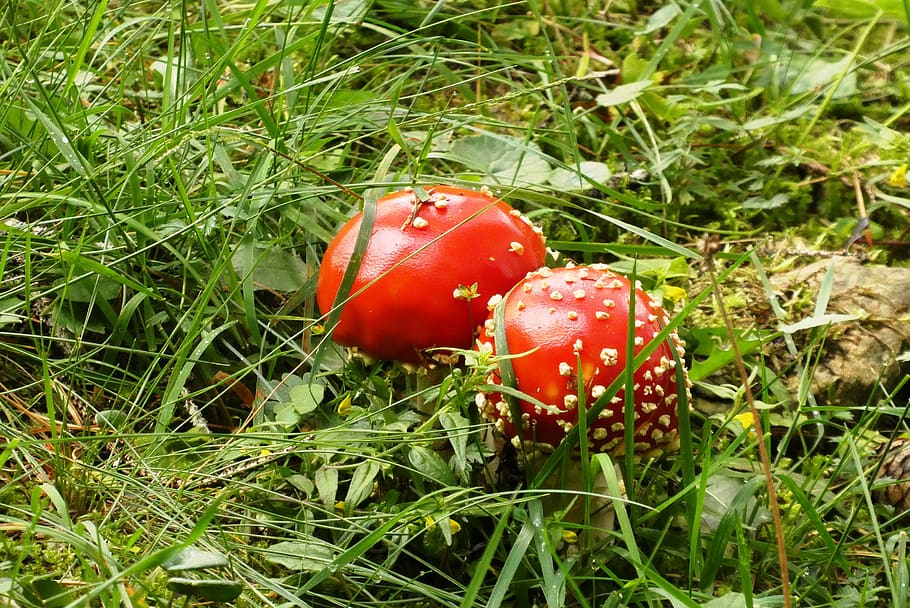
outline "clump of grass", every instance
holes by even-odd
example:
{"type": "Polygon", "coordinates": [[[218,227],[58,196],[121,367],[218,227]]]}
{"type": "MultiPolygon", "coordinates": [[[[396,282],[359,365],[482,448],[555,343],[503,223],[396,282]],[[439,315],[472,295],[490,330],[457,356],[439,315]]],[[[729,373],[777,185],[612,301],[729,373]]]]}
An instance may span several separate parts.
{"type": "MultiPolygon", "coordinates": [[[[518,465],[517,456],[490,444],[472,401],[483,374],[467,365],[417,377],[394,365],[351,360],[330,341],[313,296],[320,254],[340,223],[366,201],[396,187],[437,182],[488,186],[546,226],[560,255],[629,269],[676,314],[673,324],[714,295],[693,280],[702,270],[696,243],[709,230],[727,243],[718,255],[721,296],[731,297],[730,275],[743,265],[760,278],[767,270],[753,243],[781,231],[836,250],[859,215],[868,215],[877,237],[900,243],[907,206],[899,177],[907,148],[901,72],[908,46],[887,16],[862,23],[798,3],[680,3],[658,8],[619,1],[605,8],[583,2],[435,3],[349,1],[298,3],[9,3],[0,14],[0,278],[0,503],[0,592],[23,604],[159,605],[236,597],[237,605],[384,606],[405,602],[429,606],[779,605],[785,601],[775,534],[741,385],[731,381],[730,339],[740,340],[778,495],[792,596],[809,605],[907,603],[901,517],[875,500],[883,430],[905,428],[905,389],[889,387],[860,404],[817,405],[808,393],[788,394],[762,348],[786,339],[772,322],[740,318],[734,338],[720,326],[689,328],[701,341],[688,440],[681,455],[659,461],[613,463],[601,454],[578,462],[565,447],[550,457],[538,478],[518,465]],[[548,475],[574,468],[582,474],[582,491],[548,475]],[[877,198],[859,214],[855,182],[877,198]]],[[[808,353],[791,352],[804,386],[827,343],[819,330],[808,353]]],[[[904,250],[881,248],[871,254],[900,263],[904,250]]]]}

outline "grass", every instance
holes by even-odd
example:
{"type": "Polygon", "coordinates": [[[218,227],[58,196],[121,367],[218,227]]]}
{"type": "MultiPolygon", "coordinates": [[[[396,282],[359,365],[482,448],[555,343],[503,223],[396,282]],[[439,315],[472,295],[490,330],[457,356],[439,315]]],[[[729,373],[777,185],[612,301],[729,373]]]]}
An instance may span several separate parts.
{"type": "Polygon", "coordinates": [[[842,14],[801,1],[639,3],[414,1],[130,3],[19,1],[0,11],[0,468],[0,593],[21,606],[165,606],[231,599],[239,606],[783,606],[907,605],[907,539],[899,513],[877,499],[879,447],[906,430],[907,383],[873,385],[860,403],[824,399],[804,389],[840,327],[811,322],[826,315],[816,300],[788,301],[772,291],[768,277],[803,260],[791,250],[838,251],[865,214],[876,244],[865,253],[879,263],[906,266],[907,199],[901,177],[909,149],[906,18],[895,4],[865,15],[842,14]],[[555,251],[579,261],[607,261],[635,275],[672,311],[689,342],[694,391],[684,448],[677,456],[637,464],[593,454],[579,463],[566,448],[522,471],[514,454],[501,451],[498,473],[473,401],[484,372],[468,365],[416,375],[394,365],[351,360],[329,341],[313,295],[321,253],[342,221],[366,202],[401,186],[437,183],[490,186],[545,228],[555,251]],[[739,344],[756,401],[780,508],[791,598],[784,598],[776,533],[730,341],[739,344]],[[711,303],[716,291],[705,280],[699,243],[708,233],[720,235],[717,277],[734,335],[711,303]],[[800,331],[779,328],[808,319],[800,331]],[[786,376],[804,390],[785,389],[786,376]]]}

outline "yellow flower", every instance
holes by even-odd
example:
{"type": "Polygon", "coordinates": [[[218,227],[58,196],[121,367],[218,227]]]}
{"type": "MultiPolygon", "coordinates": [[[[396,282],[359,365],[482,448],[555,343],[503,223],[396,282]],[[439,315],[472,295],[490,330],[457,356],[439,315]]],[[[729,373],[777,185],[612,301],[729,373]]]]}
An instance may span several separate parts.
{"type": "Polygon", "coordinates": [[[565,542],[569,544],[573,544],[577,542],[577,535],[574,531],[570,530],[562,530],[562,538],[565,542]]]}
{"type": "Polygon", "coordinates": [[[889,177],[888,181],[891,186],[902,188],[907,186],[907,172],[908,166],[906,162],[895,169],[889,177]]]}
{"type": "Polygon", "coordinates": [[[661,288],[663,293],[663,297],[673,302],[674,304],[685,299],[687,294],[684,289],[674,286],[665,284],[661,288]]]}
{"type": "MultiPolygon", "coordinates": [[[[450,533],[454,534],[458,533],[461,529],[461,527],[459,523],[453,519],[447,517],[450,533]]],[[[436,526],[436,522],[431,515],[426,516],[424,521],[426,529],[431,530],[436,526]]]]}
{"type": "Polygon", "coordinates": [[[350,412],[352,407],[352,401],[350,395],[346,395],[343,400],[339,403],[337,407],[337,414],[343,417],[347,416],[350,412]]]}
{"type": "Polygon", "coordinates": [[[744,430],[748,431],[750,435],[754,435],[754,418],[751,412],[745,412],[734,417],[734,420],[738,421],[742,425],[744,430]]]}

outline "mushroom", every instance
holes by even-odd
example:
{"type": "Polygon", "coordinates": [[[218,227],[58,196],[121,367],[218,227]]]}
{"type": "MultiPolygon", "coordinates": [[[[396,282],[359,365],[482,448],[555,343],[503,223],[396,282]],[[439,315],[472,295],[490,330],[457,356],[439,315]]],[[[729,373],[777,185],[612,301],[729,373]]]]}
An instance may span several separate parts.
{"type": "MultiPolygon", "coordinates": [[[[530,399],[520,400],[524,440],[556,447],[577,423],[579,414],[579,375],[583,383],[584,408],[591,408],[613,381],[623,373],[629,359],[627,351],[629,322],[633,323],[635,355],[645,348],[669,321],[664,312],[645,292],[636,287],[634,316],[629,314],[631,282],[602,265],[570,266],[559,268],[542,268],[527,275],[502,299],[504,332],[517,389],[530,399]]],[[[661,342],[634,373],[634,446],[636,455],[649,457],[678,448],[677,390],[688,390],[688,377],[685,387],[678,387],[675,367],[684,354],[684,345],[674,330],[667,341],[661,342]]],[[[588,425],[588,442],[593,450],[619,455],[625,453],[624,389],[619,390],[588,425]]],[[[500,394],[478,394],[481,412],[518,445],[509,405],[500,394]]],[[[478,350],[496,354],[495,315],[491,312],[477,340],[478,350]]],[[[498,370],[487,378],[490,384],[502,384],[498,370]]]]}
{"type": "MultiPolygon", "coordinates": [[[[424,350],[435,347],[470,348],[474,338],[474,328],[487,315],[486,302],[492,294],[506,292],[527,273],[543,265],[547,253],[542,232],[526,217],[483,187],[479,191],[439,185],[419,193],[410,188],[387,195],[377,201],[375,221],[359,270],[333,333],[335,341],[376,359],[416,363],[425,362],[424,350]]],[[[326,249],[318,277],[317,302],[323,314],[332,310],[364,216],[357,214],[344,225],[326,249]]]]}

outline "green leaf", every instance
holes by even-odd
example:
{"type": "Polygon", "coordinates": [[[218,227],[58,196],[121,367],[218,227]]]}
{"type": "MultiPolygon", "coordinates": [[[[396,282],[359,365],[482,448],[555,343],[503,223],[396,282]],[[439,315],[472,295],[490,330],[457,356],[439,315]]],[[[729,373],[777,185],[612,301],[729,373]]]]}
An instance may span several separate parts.
{"type": "Polygon", "coordinates": [[[506,41],[519,40],[529,40],[540,34],[540,22],[534,18],[521,18],[515,15],[511,18],[500,22],[492,29],[492,36],[498,40],[506,41]]]}
{"type": "Polygon", "coordinates": [[[378,462],[372,460],[368,460],[359,464],[355,470],[350,483],[345,499],[345,510],[348,512],[364,501],[372,493],[374,480],[380,469],[378,462]]]}
{"type": "Polygon", "coordinates": [[[842,17],[866,20],[875,17],[880,10],[886,18],[899,21],[906,25],[908,18],[904,5],[904,0],[851,0],[847,3],[843,0],[816,0],[814,6],[826,9],[833,14],[842,17]]]}
{"type": "Polygon", "coordinates": [[[452,486],[456,485],[457,481],[452,471],[444,459],[436,452],[424,447],[415,445],[411,447],[408,453],[408,459],[411,464],[419,473],[428,477],[441,485],[452,486]]]}
{"type": "Polygon", "coordinates": [[[468,468],[467,451],[470,425],[470,421],[459,413],[454,411],[446,410],[440,413],[439,417],[440,423],[447,432],[449,442],[453,449],[453,458],[454,462],[450,469],[454,469],[462,481],[467,481],[467,472],[468,468]]]}
{"type": "Polygon", "coordinates": [[[43,577],[21,582],[22,595],[34,605],[47,608],[59,608],[67,605],[75,592],[75,590],[69,590],[63,585],[56,580],[48,577],[43,577]]]}
{"type": "Polygon", "coordinates": [[[338,471],[336,468],[323,466],[317,470],[314,476],[315,485],[321,501],[325,506],[330,507],[336,502],[336,498],[338,486],[338,471]]]}
{"type": "Polygon", "coordinates": [[[113,430],[123,432],[128,428],[129,421],[129,417],[124,410],[116,409],[100,410],[94,416],[96,424],[103,430],[113,430]]]}
{"type": "Polygon", "coordinates": [[[325,393],[325,388],[322,384],[314,383],[295,386],[289,392],[291,403],[297,413],[304,414],[314,411],[322,401],[325,393]]]}
{"type": "Polygon", "coordinates": [[[756,505],[754,494],[762,479],[758,478],[747,480],[740,476],[729,475],[722,473],[717,473],[710,476],[707,483],[701,522],[701,528],[705,533],[716,534],[722,520],[726,517],[731,517],[731,511],[738,511],[743,521],[766,523],[770,520],[769,512],[762,507],[756,505]],[[751,517],[756,518],[750,521],[751,517]]]}
{"type": "Polygon", "coordinates": [[[281,424],[292,425],[299,423],[302,418],[316,409],[322,401],[325,391],[325,386],[315,383],[301,384],[291,387],[288,393],[288,400],[275,407],[275,421],[281,424]]]}
{"type": "MultiPolygon", "coordinates": [[[[690,381],[695,382],[701,380],[732,363],[735,355],[733,349],[726,345],[727,336],[725,331],[721,328],[690,328],[686,336],[688,352],[697,355],[690,366],[689,373],[690,381]]],[[[757,351],[761,346],[763,342],[760,338],[748,338],[737,334],[737,345],[742,356],[747,356],[757,351]]]]}
{"type": "Polygon", "coordinates": [[[4,298],[0,298],[0,326],[17,322],[25,318],[24,316],[16,312],[22,309],[24,303],[20,298],[14,297],[6,297],[4,298]]]}
{"type": "Polygon", "coordinates": [[[288,484],[306,494],[307,498],[311,497],[315,488],[314,482],[308,477],[297,473],[286,475],[285,479],[288,484]]]}
{"type": "Polygon", "coordinates": [[[777,193],[769,199],[761,196],[750,197],[742,203],[742,207],[746,209],[759,209],[768,210],[780,207],[786,205],[789,201],[789,196],[784,193],[777,193]]]}
{"type": "Polygon", "coordinates": [[[288,399],[276,407],[276,422],[287,425],[293,425],[298,424],[302,417],[314,411],[322,401],[325,391],[324,385],[314,382],[291,386],[287,394],[288,399]]]}
{"type": "Polygon", "coordinates": [[[633,270],[638,278],[646,277],[655,278],[658,282],[671,278],[684,278],[689,276],[689,268],[685,258],[681,257],[672,258],[640,258],[633,260],[621,260],[610,263],[610,268],[615,271],[627,275],[632,274],[633,270]]]}
{"type": "Polygon", "coordinates": [[[323,569],[333,561],[334,553],[328,546],[314,542],[283,541],[272,545],[264,550],[264,556],[268,561],[282,566],[291,570],[313,572],[323,569]]]}
{"type": "Polygon", "coordinates": [[[647,35],[662,29],[671,23],[682,11],[677,5],[671,3],[664,6],[652,14],[644,28],[636,32],[636,35],[647,35]]]}
{"type": "Polygon", "coordinates": [[[184,595],[202,598],[209,601],[226,602],[232,601],[240,595],[243,588],[241,582],[230,580],[214,580],[179,578],[170,578],[167,584],[168,590],[184,595]]]}
{"type": "Polygon", "coordinates": [[[782,113],[775,113],[771,115],[757,118],[747,121],[742,128],[746,131],[753,131],[766,128],[784,123],[788,123],[810,114],[813,109],[812,104],[802,104],[782,113]]]}
{"type": "MultiPolygon", "coordinates": [[[[333,0],[331,3],[331,13],[328,20],[332,24],[346,24],[359,25],[363,20],[368,10],[371,3],[367,0],[333,0]]],[[[324,7],[317,8],[311,13],[312,18],[323,21],[328,10],[329,3],[324,7]]]]}
{"type": "Polygon", "coordinates": [[[606,183],[613,174],[604,163],[592,161],[582,161],[577,169],[555,168],[546,181],[555,188],[564,191],[573,191],[590,190],[593,186],[589,183],[588,178],[596,183],[606,183]]]}
{"type": "Polygon", "coordinates": [[[166,571],[172,571],[199,570],[209,568],[227,567],[229,564],[227,557],[220,553],[200,550],[193,547],[187,547],[163,562],[161,565],[166,571]]]}
{"type": "Polygon", "coordinates": [[[853,58],[848,55],[835,62],[820,58],[813,58],[802,62],[799,57],[794,57],[782,77],[788,87],[787,92],[791,95],[799,95],[814,91],[822,91],[828,86],[837,82],[837,89],[834,93],[834,98],[842,98],[857,95],[857,78],[853,58]],[[837,81],[843,73],[843,79],[837,81]]]}
{"type": "Polygon", "coordinates": [[[650,80],[640,80],[631,83],[618,86],[606,93],[599,94],[595,99],[597,105],[604,107],[608,107],[620,105],[635,100],[646,90],[653,84],[650,80]]]}
{"type": "Polygon", "coordinates": [[[511,137],[487,134],[478,134],[459,139],[453,142],[448,158],[481,172],[483,176],[501,184],[541,185],[546,183],[551,173],[551,167],[540,148],[534,143],[511,137]]]}
{"type": "Polygon", "coordinates": [[[300,423],[301,419],[301,415],[296,411],[292,404],[284,404],[284,405],[277,407],[275,411],[275,422],[286,427],[293,427],[300,423]]]}
{"type": "Polygon", "coordinates": [[[71,280],[65,283],[61,282],[57,284],[65,287],[64,293],[66,301],[71,302],[87,303],[99,300],[110,301],[117,297],[120,292],[121,286],[115,281],[95,275],[80,278],[76,280],[71,280]]]}
{"type": "Polygon", "coordinates": [[[718,598],[715,598],[703,604],[703,608],[744,608],[748,605],[745,600],[745,596],[741,593],[737,592],[730,592],[718,598]]]}
{"type": "Polygon", "coordinates": [[[757,526],[770,522],[770,515],[767,509],[760,507],[755,496],[765,481],[759,475],[747,480],[738,480],[722,474],[712,475],[708,482],[705,495],[705,510],[702,515],[701,528],[706,534],[710,532],[710,541],[707,546],[702,574],[702,582],[714,580],[724,555],[729,549],[731,538],[737,528],[757,526]]]}
{"type": "Polygon", "coordinates": [[[242,278],[251,274],[255,290],[271,290],[281,292],[293,292],[302,288],[306,281],[309,273],[306,263],[297,255],[278,247],[268,247],[245,240],[238,247],[232,258],[232,266],[237,275],[242,278]]]}

